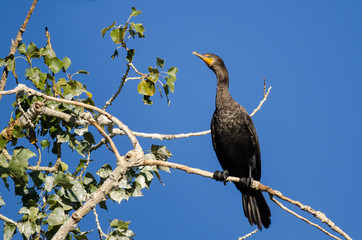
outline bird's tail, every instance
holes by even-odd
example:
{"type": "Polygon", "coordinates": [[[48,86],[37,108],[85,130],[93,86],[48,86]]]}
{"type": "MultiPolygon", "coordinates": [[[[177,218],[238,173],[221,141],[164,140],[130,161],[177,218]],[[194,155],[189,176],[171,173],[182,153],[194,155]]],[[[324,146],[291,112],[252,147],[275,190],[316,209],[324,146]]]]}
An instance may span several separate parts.
{"type": "Polygon", "coordinates": [[[263,195],[262,192],[258,191],[251,190],[245,191],[245,189],[242,193],[242,198],[244,214],[248,219],[250,224],[253,225],[253,224],[257,225],[260,230],[261,230],[263,225],[266,229],[270,226],[271,222],[270,217],[271,217],[271,213],[269,208],[263,195]]]}

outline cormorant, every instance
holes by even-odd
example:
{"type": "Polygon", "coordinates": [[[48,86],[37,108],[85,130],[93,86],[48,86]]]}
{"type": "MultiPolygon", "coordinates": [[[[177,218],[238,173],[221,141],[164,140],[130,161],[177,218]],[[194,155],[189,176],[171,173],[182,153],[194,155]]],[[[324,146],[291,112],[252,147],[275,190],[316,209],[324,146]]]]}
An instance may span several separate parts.
{"type": "MultiPolygon", "coordinates": [[[[228,72],[222,59],[216,55],[211,53],[201,54],[193,51],[193,54],[201,58],[216,75],[217,79],[216,108],[211,121],[211,129],[212,141],[215,152],[224,172],[216,171],[213,178],[224,182],[228,175],[243,178],[247,178],[250,184],[252,179],[260,181],[261,175],[261,163],[260,150],[258,138],[252,119],[245,109],[232,98],[228,90],[229,84],[228,72]]],[[[269,228],[271,213],[262,192],[254,190],[242,183],[234,183],[237,189],[242,193],[242,200],[244,213],[251,225],[255,224],[262,230],[262,224],[265,228],[269,228]]]]}

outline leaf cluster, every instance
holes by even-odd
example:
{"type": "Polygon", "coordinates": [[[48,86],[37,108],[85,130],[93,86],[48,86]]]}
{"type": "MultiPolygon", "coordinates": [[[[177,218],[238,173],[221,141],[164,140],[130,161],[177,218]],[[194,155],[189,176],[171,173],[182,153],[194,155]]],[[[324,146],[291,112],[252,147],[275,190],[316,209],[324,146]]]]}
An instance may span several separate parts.
{"type": "MultiPolygon", "coordinates": [[[[175,67],[169,68],[167,72],[163,72],[165,61],[157,56],[155,67],[149,66],[147,74],[139,73],[138,71],[140,81],[137,88],[138,92],[143,96],[143,102],[149,105],[153,104],[151,97],[156,93],[156,86],[159,91],[161,98],[163,91],[167,99],[167,103],[170,104],[169,95],[170,92],[173,93],[175,89],[176,74],[179,70],[175,67]]],[[[110,31],[110,36],[112,40],[115,44],[119,45],[116,49],[112,56],[111,55],[112,59],[119,56],[119,48],[124,48],[126,52],[125,57],[128,62],[131,63],[134,61],[135,49],[129,49],[127,46],[127,41],[131,38],[144,38],[145,29],[142,23],[138,23],[130,22],[130,18],[140,15],[142,12],[133,7],[130,15],[126,23],[116,26],[116,22],[114,22],[109,26],[102,29],[101,33],[103,38],[106,33],[110,31]]]]}

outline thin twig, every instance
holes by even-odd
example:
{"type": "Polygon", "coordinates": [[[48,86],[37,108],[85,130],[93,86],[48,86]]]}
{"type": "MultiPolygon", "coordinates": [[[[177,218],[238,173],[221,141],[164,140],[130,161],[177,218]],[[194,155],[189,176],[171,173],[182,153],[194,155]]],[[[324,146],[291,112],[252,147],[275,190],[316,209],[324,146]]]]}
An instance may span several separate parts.
{"type": "Polygon", "coordinates": [[[97,227],[97,228],[99,235],[100,239],[103,240],[103,237],[107,238],[108,236],[102,231],[99,221],[98,215],[96,211],[96,209],[94,206],[93,210],[94,216],[95,214],[95,219],[97,227]]]}
{"type": "Polygon", "coordinates": [[[27,168],[28,170],[37,171],[55,172],[57,172],[59,167],[61,163],[61,143],[58,142],[57,145],[57,150],[58,150],[57,154],[57,158],[56,162],[53,167],[43,167],[38,165],[34,166],[28,166],[27,168]]]}
{"type": "MultiPolygon", "coordinates": [[[[33,12],[38,1],[39,0],[34,0],[23,23],[20,28],[18,32],[14,42],[12,44],[9,55],[14,55],[19,44],[22,40],[22,36],[25,31],[30,18],[33,12]]],[[[4,90],[5,88],[6,83],[8,74],[8,72],[7,68],[4,68],[1,79],[0,84],[0,91],[4,90]]],[[[0,101],[2,97],[0,94],[0,101]]]]}
{"type": "Polygon", "coordinates": [[[131,67],[130,62],[129,64],[128,62],[126,71],[122,78],[121,83],[118,89],[114,95],[106,102],[102,109],[105,110],[106,110],[107,107],[112,104],[113,100],[114,101],[121,91],[126,81],[129,71],[131,67]]]}
{"type": "Polygon", "coordinates": [[[38,148],[37,144],[33,144],[36,148],[38,152],[39,156],[38,161],[36,166],[39,167],[41,163],[41,151],[39,147],[38,148]]]}
{"type": "Polygon", "coordinates": [[[329,236],[335,239],[340,240],[342,240],[341,239],[330,233],[318,225],[312,222],[298,214],[284,206],[283,204],[278,201],[273,197],[269,198],[280,207],[284,210],[300,219],[304,221],[312,226],[316,227],[317,228],[321,231],[328,235],[329,236]]]}
{"type": "Polygon", "coordinates": [[[129,65],[133,68],[135,72],[143,77],[147,77],[149,75],[145,74],[144,74],[140,72],[139,72],[133,64],[134,63],[129,63],[129,65]]]}
{"type": "Polygon", "coordinates": [[[260,110],[261,107],[267,99],[268,96],[272,87],[270,86],[266,94],[264,94],[264,96],[262,100],[260,102],[257,108],[255,109],[254,110],[250,115],[251,116],[253,116],[256,112],[260,110]]]}
{"type": "Polygon", "coordinates": [[[249,233],[242,237],[238,237],[240,238],[237,240],[243,240],[251,236],[257,232],[258,230],[259,229],[255,229],[255,230],[249,233]]]}
{"type": "Polygon", "coordinates": [[[96,121],[92,120],[90,120],[90,123],[95,126],[100,133],[107,141],[111,147],[112,151],[115,155],[117,159],[117,162],[120,162],[122,159],[121,155],[119,153],[117,148],[112,140],[102,128],[96,121]]]}
{"type": "Polygon", "coordinates": [[[89,152],[87,157],[87,161],[85,166],[77,177],[76,180],[77,180],[81,179],[83,174],[86,170],[89,165],[90,161],[91,152],[89,152]]]}

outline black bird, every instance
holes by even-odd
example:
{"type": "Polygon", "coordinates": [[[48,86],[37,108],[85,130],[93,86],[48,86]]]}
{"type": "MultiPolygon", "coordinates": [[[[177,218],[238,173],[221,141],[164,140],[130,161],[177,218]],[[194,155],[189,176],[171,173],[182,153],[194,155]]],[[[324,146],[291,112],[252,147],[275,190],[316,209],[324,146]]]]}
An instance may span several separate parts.
{"type": "MultiPolygon", "coordinates": [[[[245,109],[232,98],[228,90],[229,84],[228,72],[222,59],[216,55],[208,53],[203,55],[193,51],[193,54],[201,58],[216,75],[217,79],[216,108],[211,121],[211,129],[212,141],[215,152],[224,172],[216,171],[213,178],[224,182],[228,175],[243,178],[247,178],[250,184],[252,179],[260,181],[261,175],[261,162],[259,142],[258,137],[252,119],[245,109]]],[[[262,192],[254,190],[242,183],[235,183],[236,187],[242,194],[242,200],[244,213],[251,225],[255,224],[262,230],[262,225],[267,229],[271,223],[270,219],[271,213],[262,192]]]]}

